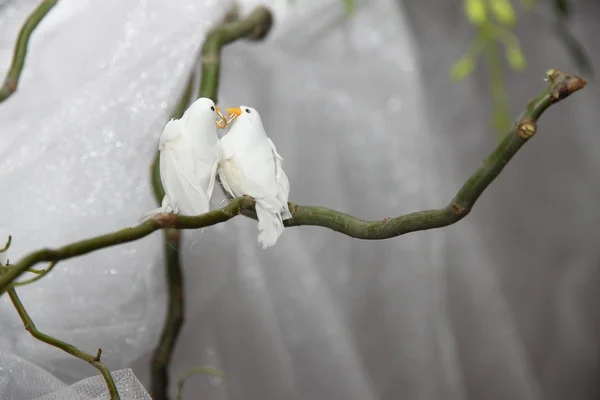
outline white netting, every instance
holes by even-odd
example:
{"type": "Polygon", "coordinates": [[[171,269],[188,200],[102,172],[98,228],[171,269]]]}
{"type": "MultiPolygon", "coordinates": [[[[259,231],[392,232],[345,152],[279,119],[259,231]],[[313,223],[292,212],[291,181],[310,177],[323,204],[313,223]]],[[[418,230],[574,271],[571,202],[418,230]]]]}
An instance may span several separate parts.
{"type": "MultiPolygon", "coordinates": [[[[110,395],[105,380],[100,375],[87,378],[69,386],[59,380],[51,374],[31,362],[9,353],[5,350],[0,350],[0,400],[110,400],[110,395]]],[[[111,373],[120,396],[122,400],[151,400],[149,395],[135,376],[131,369],[123,369],[111,373]]]]}
{"type": "MultiPolygon", "coordinates": [[[[103,376],[95,376],[80,381],[68,387],[51,394],[34,399],[35,400],[110,400],[110,394],[103,376]]],[[[151,400],[149,395],[135,376],[131,369],[124,369],[110,373],[122,400],[151,400]]]]}

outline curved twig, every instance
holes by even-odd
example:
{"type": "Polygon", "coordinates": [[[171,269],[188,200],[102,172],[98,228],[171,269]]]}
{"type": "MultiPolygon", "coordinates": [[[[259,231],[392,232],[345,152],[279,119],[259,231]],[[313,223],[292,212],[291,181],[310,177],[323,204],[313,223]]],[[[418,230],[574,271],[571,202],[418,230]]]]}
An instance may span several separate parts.
{"type": "Polygon", "coordinates": [[[57,0],[43,0],[33,12],[29,16],[24,23],[18,35],[15,45],[11,65],[8,71],[3,84],[0,90],[0,102],[2,102],[12,95],[16,91],[24,65],[30,38],[33,32],[39,24],[53,7],[57,4],[57,0]]]}
{"type": "Polygon", "coordinates": [[[27,331],[36,339],[60,349],[73,356],[87,362],[95,368],[99,370],[105,381],[108,387],[111,400],[121,400],[113,379],[108,369],[100,360],[102,351],[100,348],[95,356],[84,352],[80,350],[76,347],[39,331],[25,309],[18,296],[14,288],[10,288],[8,291],[9,296],[23,323],[27,331]]]}
{"type": "MultiPolygon", "coordinates": [[[[455,223],[467,215],[483,192],[499,174],[521,147],[536,133],[537,121],[543,113],[553,104],[564,99],[585,86],[586,80],[578,76],[571,77],[565,73],[555,70],[549,70],[547,74],[550,84],[541,94],[529,102],[526,109],[517,120],[512,129],[462,187],[447,207],[441,209],[421,211],[397,217],[374,221],[365,221],[350,215],[323,207],[303,206],[290,203],[290,208],[293,218],[286,221],[286,226],[297,226],[308,225],[325,227],[352,237],[367,240],[386,239],[417,231],[439,228],[455,223]]],[[[255,203],[250,197],[242,197],[232,201],[225,207],[192,217],[169,214],[161,214],[135,227],[127,228],[111,233],[77,242],[55,249],[42,249],[26,255],[8,271],[0,276],[0,293],[4,292],[9,284],[29,268],[39,262],[49,262],[63,260],[89,253],[96,250],[140,239],[159,229],[171,228],[182,229],[195,229],[211,226],[228,220],[244,212],[253,212],[255,203]]]]}

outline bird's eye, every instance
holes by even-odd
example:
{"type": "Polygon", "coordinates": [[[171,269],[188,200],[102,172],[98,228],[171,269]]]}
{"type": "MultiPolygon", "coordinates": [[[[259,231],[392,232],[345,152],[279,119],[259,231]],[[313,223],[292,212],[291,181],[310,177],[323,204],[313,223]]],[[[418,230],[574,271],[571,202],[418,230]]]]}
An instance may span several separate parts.
{"type": "Polygon", "coordinates": [[[246,108],[245,111],[248,113],[250,113],[250,109],[246,108]]]}
{"type": "Polygon", "coordinates": [[[214,111],[215,111],[215,107],[213,106],[211,106],[211,110],[214,111]]]}

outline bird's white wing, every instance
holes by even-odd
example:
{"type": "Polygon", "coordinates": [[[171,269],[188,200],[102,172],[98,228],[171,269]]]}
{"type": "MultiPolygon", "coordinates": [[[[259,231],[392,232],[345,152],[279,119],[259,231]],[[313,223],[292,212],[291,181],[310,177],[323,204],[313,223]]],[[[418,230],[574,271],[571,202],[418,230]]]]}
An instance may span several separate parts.
{"type": "Polygon", "coordinates": [[[219,160],[219,156],[217,156],[214,163],[212,167],[209,181],[207,191],[207,195],[209,198],[212,194],[214,189],[214,185],[216,180],[216,176],[219,164],[220,164],[219,160]]]}
{"type": "Polygon", "coordinates": [[[228,182],[228,171],[226,171],[229,166],[224,164],[233,156],[233,149],[232,142],[231,144],[229,138],[226,134],[221,140],[220,138],[218,157],[219,164],[218,171],[219,179],[224,190],[231,196],[236,197],[236,196],[228,182]]]}
{"type": "Polygon", "coordinates": [[[224,189],[234,197],[238,197],[246,195],[254,197],[271,197],[267,191],[262,188],[260,184],[248,177],[240,163],[240,157],[238,157],[234,151],[228,152],[229,157],[225,160],[221,160],[221,166],[219,174],[224,189]]]}
{"type": "Polygon", "coordinates": [[[268,139],[275,158],[276,178],[277,183],[280,190],[285,195],[286,201],[289,195],[290,187],[288,178],[283,168],[283,159],[278,152],[273,142],[269,139],[268,139]]]}
{"type": "Polygon", "coordinates": [[[201,188],[194,175],[193,164],[186,160],[185,155],[179,154],[178,148],[174,149],[167,145],[161,152],[161,177],[166,194],[169,198],[173,208],[178,208],[182,215],[198,215],[208,211],[209,205],[209,199],[205,191],[201,188]]]}
{"type": "Polygon", "coordinates": [[[222,168],[223,167],[219,167],[218,172],[220,182],[224,190],[230,195],[234,197],[235,197],[235,195],[232,191],[227,181],[227,178],[225,173],[222,168]]]}
{"type": "Polygon", "coordinates": [[[275,162],[276,180],[278,188],[277,198],[285,206],[285,210],[282,214],[282,219],[288,219],[292,217],[289,211],[287,203],[289,197],[290,187],[289,180],[283,168],[283,157],[278,153],[276,147],[269,137],[269,141],[274,156],[275,162]]]}
{"type": "Polygon", "coordinates": [[[159,145],[158,149],[162,150],[167,142],[170,142],[179,138],[182,133],[183,128],[183,124],[181,120],[177,119],[171,119],[165,126],[159,140],[159,145]]]}

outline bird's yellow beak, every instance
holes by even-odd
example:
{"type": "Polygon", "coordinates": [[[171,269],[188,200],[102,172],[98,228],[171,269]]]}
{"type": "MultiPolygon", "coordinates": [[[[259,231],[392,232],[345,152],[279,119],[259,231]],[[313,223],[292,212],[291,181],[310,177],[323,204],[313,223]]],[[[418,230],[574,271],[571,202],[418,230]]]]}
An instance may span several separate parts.
{"type": "Polygon", "coordinates": [[[227,108],[228,115],[229,114],[231,114],[236,116],[237,117],[241,115],[242,111],[240,107],[236,107],[238,108],[227,108]]]}
{"type": "Polygon", "coordinates": [[[227,120],[226,118],[221,112],[219,107],[215,107],[215,110],[218,115],[220,118],[220,119],[216,121],[217,128],[222,129],[226,128],[227,124],[227,120]]]}

